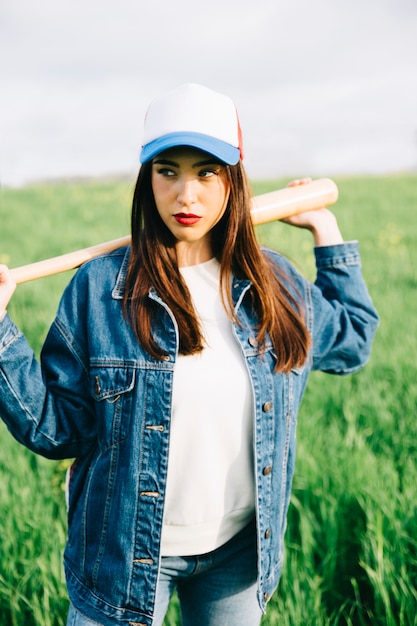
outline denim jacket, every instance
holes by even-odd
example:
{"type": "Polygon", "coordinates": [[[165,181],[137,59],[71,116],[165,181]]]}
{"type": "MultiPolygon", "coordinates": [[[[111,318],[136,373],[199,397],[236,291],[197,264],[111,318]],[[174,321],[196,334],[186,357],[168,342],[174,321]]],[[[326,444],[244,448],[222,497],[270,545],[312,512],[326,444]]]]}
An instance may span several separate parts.
{"type": "MultiPolygon", "coordinates": [[[[0,323],[0,414],[15,438],[30,449],[52,459],[76,458],[71,474],[69,494],[68,535],[64,558],[68,591],[73,604],[89,618],[105,625],[119,623],[151,626],[160,557],[159,553],[167,473],[173,376],[178,350],[178,327],[170,310],[153,289],[149,294],[157,309],[156,341],[168,354],[164,360],[156,360],[141,348],[123,314],[122,301],[130,249],[122,249],[90,261],[78,271],[66,289],[43,348],[40,367],[24,337],[8,316],[0,323]]],[[[368,359],[378,319],[361,275],[357,242],[316,248],[317,278],[314,285],[303,278],[279,253],[265,251],[287,275],[303,301],[312,344],[307,364],[287,374],[274,372],[275,353],[269,340],[262,350],[257,342],[248,280],[233,279],[232,293],[239,324],[234,324],[234,333],[245,359],[252,383],[254,412],[254,454],[258,555],[258,598],[262,610],[277,586],[282,567],[284,534],[295,460],[295,434],[297,414],[310,369],[317,369],[336,374],[355,373],[368,359]]]]}

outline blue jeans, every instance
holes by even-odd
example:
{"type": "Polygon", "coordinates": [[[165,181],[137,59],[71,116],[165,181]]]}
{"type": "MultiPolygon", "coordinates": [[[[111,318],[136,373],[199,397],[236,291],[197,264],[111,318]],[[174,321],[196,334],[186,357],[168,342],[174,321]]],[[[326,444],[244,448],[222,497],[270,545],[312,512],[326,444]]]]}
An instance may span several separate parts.
{"type": "MultiPolygon", "coordinates": [[[[172,593],[176,588],[180,604],[182,619],[182,626],[218,626],[223,623],[229,626],[259,626],[262,614],[257,599],[257,558],[255,524],[251,523],[231,540],[216,550],[204,555],[188,557],[163,557],[157,589],[154,621],[152,626],[162,626],[172,593]]],[[[86,619],[71,606],[67,626],[98,626],[97,622],[86,619]]]]}

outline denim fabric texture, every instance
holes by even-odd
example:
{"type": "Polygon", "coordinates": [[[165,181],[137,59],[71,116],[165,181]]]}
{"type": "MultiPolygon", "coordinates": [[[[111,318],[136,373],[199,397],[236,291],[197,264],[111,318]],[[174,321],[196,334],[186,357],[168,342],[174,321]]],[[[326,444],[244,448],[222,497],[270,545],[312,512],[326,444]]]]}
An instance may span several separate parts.
{"type": "MultiPolygon", "coordinates": [[[[161,298],[151,289],[157,317],[154,332],[156,341],[168,354],[165,360],[155,360],[140,347],[121,310],[129,249],[122,249],[90,261],[78,271],[66,289],[43,348],[40,367],[26,341],[8,315],[0,324],[0,414],[15,438],[30,449],[52,459],[77,458],[72,468],[69,491],[68,535],[64,558],[68,592],[73,605],[90,619],[104,625],[127,624],[151,626],[160,562],[159,548],[162,528],[169,445],[172,385],[178,346],[178,327],[171,312],[161,298]]],[[[368,360],[378,318],[362,277],[357,242],[338,245],[316,248],[317,279],[314,285],[307,281],[279,253],[264,251],[288,277],[304,303],[312,344],[308,363],[288,374],[274,373],[275,355],[270,341],[263,350],[256,341],[256,320],[249,295],[250,282],[234,278],[231,289],[239,323],[233,327],[251,378],[255,418],[254,431],[254,464],[256,476],[257,594],[262,612],[277,586],[282,567],[284,534],[295,460],[297,414],[311,368],[342,375],[358,371],[368,360]]]]}

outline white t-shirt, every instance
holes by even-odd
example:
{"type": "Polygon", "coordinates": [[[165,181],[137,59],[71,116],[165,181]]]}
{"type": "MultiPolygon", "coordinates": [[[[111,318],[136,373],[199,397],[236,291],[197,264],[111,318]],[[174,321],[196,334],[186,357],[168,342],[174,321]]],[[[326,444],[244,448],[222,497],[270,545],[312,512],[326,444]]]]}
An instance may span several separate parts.
{"type": "Polygon", "coordinates": [[[253,397],[249,376],[241,349],[233,334],[232,324],[225,311],[220,297],[219,286],[220,266],[216,259],[198,265],[181,268],[181,273],[189,288],[195,309],[200,318],[206,346],[202,352],[196,355],[179,356],[174,374],[171,431],[166,499],[161,551],[162,556],[183,556],[207,553],[224,544],[245,526],[253,517],[255,508],[253,454],[253,397]]]}

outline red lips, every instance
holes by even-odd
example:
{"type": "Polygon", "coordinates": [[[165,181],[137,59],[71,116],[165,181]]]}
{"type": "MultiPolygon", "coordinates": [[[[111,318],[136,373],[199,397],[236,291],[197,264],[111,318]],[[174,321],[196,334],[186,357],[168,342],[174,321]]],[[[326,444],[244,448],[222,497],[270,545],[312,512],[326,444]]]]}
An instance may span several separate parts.
{"type": "Polygon", "coordinates": [[[198,222],[201,218],[202,217],[194,214],[180,213],[178,213],[173,216],[176,221],[181,224],[186,226],[190,226],[198,222]]]}

